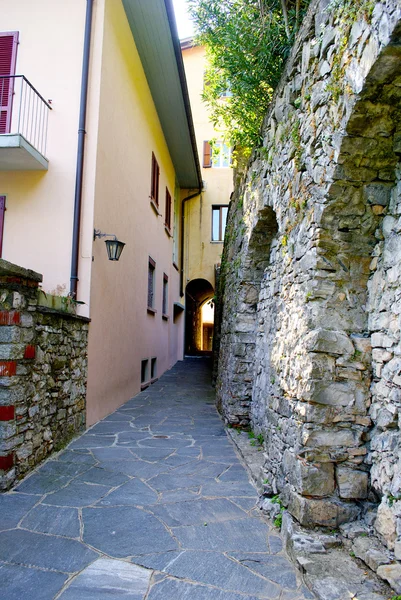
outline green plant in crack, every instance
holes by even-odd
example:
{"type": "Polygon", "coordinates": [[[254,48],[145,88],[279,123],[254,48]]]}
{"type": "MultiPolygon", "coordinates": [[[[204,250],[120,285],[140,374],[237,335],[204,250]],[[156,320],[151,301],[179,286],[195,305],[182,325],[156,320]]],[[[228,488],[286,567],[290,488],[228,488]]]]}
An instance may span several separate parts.
{"type": "Polygon", "coordinates": [[[274,504],[278,504],[280,507],[280,511],[278,515],[274,518],[273,524],[274,526],[280,529],[282,524],[283,513],[285,509],[284,505],[283,505],[279,495],[276,495],[271,498],[271,503],[274,504]]]}

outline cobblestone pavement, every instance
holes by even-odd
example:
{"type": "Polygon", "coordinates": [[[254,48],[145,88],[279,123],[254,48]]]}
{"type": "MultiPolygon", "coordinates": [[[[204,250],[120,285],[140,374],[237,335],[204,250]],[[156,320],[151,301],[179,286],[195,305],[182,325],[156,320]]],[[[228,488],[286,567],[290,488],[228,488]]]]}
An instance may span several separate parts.
{"type": "Polygon", "coordinates": [[[127,600],[305,600],[313,597],[300,583],[292,565],[283,553],[280,535],[263,520],[255,507],[256,493],[227,436],[214,406],[214,394],[209,382],[209,371],[206,359],[186,359],[164,375],[160,380],[93,427],[24,480],[11,492],[0,496],[0,595],[3,600],[103,600],[120,596],[127,600]]]}

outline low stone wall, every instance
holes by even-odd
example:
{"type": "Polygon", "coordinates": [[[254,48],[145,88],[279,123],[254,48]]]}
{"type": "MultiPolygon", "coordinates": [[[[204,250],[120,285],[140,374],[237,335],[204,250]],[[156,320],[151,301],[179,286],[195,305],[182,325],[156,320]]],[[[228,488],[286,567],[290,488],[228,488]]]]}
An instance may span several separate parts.
{"type": "Polygon", "coordinates": [[[393,0],[374,4],[365,1],[332,3],[313,1],[263,126],[263,145],[253,153],[245,173],[235,190],[229,215],[221,272],[220,300],[222,311],[217,389],[218,403],[227,421],[235,426],[249,426],[264,437],[265,461],[263,477],[273,493],[280,492],[291,513],[304,525],[336,526],[359,515],[364,501],[382,502],[376,525],[391,548],[401,536],[400,445],[400,256],[399,159],[401,151],[401,7],[393,0]]]}
{"type": "Polygon", "coordinates": [[[42,277],[36,273],[0,260],[0,491],[9,488],[17,478],[26,473],[53,451],[61,447],[77,432],[85,427],[85,404],[87,369],[87,349],[88,319],[64,312],[46,308],[38,304],[38,287],[42,277]]]}

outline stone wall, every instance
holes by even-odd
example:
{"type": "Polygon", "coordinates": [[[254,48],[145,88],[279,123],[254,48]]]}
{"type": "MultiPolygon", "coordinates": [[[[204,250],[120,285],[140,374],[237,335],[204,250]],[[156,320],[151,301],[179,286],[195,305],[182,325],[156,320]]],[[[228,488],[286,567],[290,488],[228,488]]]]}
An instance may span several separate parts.
{"type": "Polygon", "coordinates": [[[401,330],[400,326],[401,302],[401,167],[399,163],[396,169],[396,187],[392,189],[389,205],[386,212],[378,242],[374,250],[370,267],[372,275],[368,284],[369,296],[368,304],[369,316],[369,328],[371,332],[373,368],[372,401],[369,412],[373,424],[367,464],[371,465],[371,485],[382,496],[376,523],[376,530],[391,549],[395,548],[397,558],[401,560],[401,542],[396,540],[401,539],[401,434],[400,430],[401,410],[401,330]]]}
{"type": "Polygon", "coordinates": [[[77,432],[85,427],[85,402],[87,367],[87,346],[88,320],[65,312],[49,309],[38,304],[38,288],[41,275],[0,260],[0,491],[9,488],[16,479],[31,469],[53,451],[61,447],[77,432]]]}
{"type": "Polygon", "coordinates": [[[244,175],[237,184],[230,211],[222,264],[220,299],[222,312],[217,386],[218,403],[228,423],[235,426],[249,426],[264,437],[265,463],[263,476],[272,493],[280,492],[291,513],[303,524],[334,527],[359,515],[363,501],[390,497],[393,525],[398,504],[399,403],[400,303],[399,259],[400,253],[398,188],[401,127],[401,6],[393,0],[375,4],[366,2],[329,4],[319,0],[313,1],[263,125],[263,146],[254,151],[244,175]]]}

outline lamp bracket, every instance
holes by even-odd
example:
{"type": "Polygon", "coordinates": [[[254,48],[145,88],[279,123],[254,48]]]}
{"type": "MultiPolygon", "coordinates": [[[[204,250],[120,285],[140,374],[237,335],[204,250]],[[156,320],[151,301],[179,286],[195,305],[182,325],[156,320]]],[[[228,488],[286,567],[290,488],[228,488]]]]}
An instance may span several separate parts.
{"type": "Polygon", "coordinates": [[[96,238],[111,237],[115,240],[117,241],[117,236],[114,234],[103,233],[100,229],[94,229],[94,234],[93,238],[95,242],[96,238]]]}

